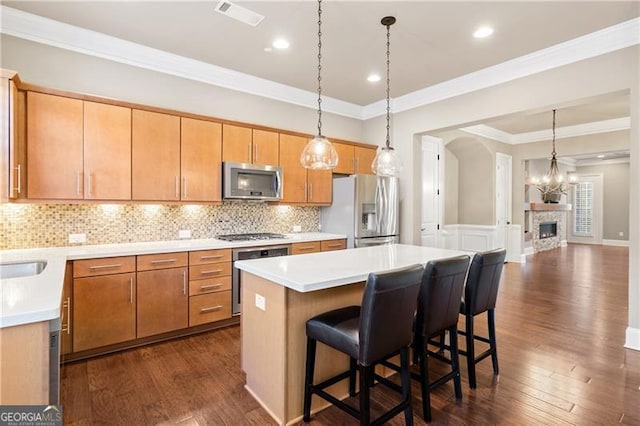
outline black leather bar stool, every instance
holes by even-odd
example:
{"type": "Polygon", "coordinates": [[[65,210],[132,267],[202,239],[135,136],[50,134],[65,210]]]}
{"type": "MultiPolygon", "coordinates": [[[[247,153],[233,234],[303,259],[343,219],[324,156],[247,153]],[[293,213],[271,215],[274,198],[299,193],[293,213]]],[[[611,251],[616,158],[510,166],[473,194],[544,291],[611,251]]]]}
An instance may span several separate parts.
{"type": "Polygon", "coordinates": [[[361,425],[382,424],[404,410],[406,425],[413,425],[413,419],[411,407],[408,349],[412,339],[412,324],[424,268],[420,264],[410,267],[379,274],[372,273],[368,276],[362,300],[362,306],[351,306],[331,311],[311,318],[306,322],[307,349],[303,419],[306,423],[310,420],[311,398],[314,393],[360,420],[361,425]],[[375,379],[385,380],[375,374],[375,364],[400,350],[401,356],[402,402],[374,421],[370,422],[370,412],[369,389],[375,379]],[[319,384],[313,384],[317,340],[350,356],[350,369],[319,384]],[[349,377],[349,394],[355,397],[355,384],[356,368],[359,372],[360,394],[360,410],[356,409],[328,393],[323,389],[349,377]]]}
{"type": "Polygon", "coordinates": [[[495,317],[494,313],[501,276],[506,255],[505,248],[476,254],[470,266],[464,294],[464,300],[460,306],[460,314],[465,315],[465,329],[458,332],[465,336],[466,350],[460,350],[460,354],[466,356],[470,388],[476,388],[476,381],[475,364],[491,355],[494,374],[498,376],[499,372],[495,326],[495,317]],[[474,317],[487,311],[488,329],[489,337],[474,335],[474,317]],[[489,349],[475,356],[475,340],[489,344],[489,349]]]}
{"type": "MultiPolygon", "coordinates": [[[[457,341],[457,331],[458,313],[466,276],[469,265],[469,256],[460,256],[453,258],[428,262],[424,271],[416,315],[413,346],[414,350],[414,362],[419,363],[419,374],[411,373],[412,377],[420,382],[422,397],[423,417],[427,422],[431,421],[430,396],[431,391],[450,380],[454,381],[454,389],[457,401],[462,398],[457,341]],[[448,359],[442,353],[430,350],[428,346],[429,339],[439,336],[449,330],[452,344],[446,348],[451,352],[448,359]],[[434,358],[451,366],[451,371],[440,378],[430,381],[428,367],[428,358],[434,358]]],[[[386,361],[381,364],[398,371],[398,366],[386,361]]]]}

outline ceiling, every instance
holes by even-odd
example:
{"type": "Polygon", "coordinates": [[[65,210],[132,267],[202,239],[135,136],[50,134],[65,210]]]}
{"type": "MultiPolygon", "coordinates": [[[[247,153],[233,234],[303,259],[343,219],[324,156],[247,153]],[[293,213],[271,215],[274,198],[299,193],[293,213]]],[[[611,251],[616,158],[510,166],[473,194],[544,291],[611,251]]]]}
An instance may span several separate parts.
{"type": "MultiPolygon", "coordinates": [[[[384,15],[395,15],[398,22],[391,27],[391,97],[397,97],[585,35],[640,16],[640,1],[499,2],[365,1],[328,1],[323,2],[322,29],[322,82],[324,95],[358,105],[367,105],[384,98],[386,31],[379,21],[384,15]],[[471,35],[478,25],[494,26],[495,34],[485,39],[474,39],[471,35]],[[370,72],[378,72],[384,77],[376,85],[365,81],[370,72]]],[[[235,3],[265,16],[264,20],[255,28],[213,11],[218,1],[2,1],[3,5],[140,44],[312,92],[317,90],[317,2],[307,1],[239,1],[235,3]],[[279,36],[286,37],[292,44],[287,51],[264,51],[279,36]]],[[[529,131],[549,118],[530,116],[527,121],[506,120],[495,125],[514,132],[529,131]]],[[[620,105],[613,103],[595,111],[587,107],[581,112],[593,119],[611,115],[620,105]]],[[[576,120],[567,116],[563,120],[576,120]]]]}

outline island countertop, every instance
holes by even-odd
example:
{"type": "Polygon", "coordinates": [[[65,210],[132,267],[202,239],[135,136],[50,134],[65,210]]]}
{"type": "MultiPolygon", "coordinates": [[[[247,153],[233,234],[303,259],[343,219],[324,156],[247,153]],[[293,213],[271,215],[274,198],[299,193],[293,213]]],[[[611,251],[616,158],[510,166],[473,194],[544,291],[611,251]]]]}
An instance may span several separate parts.
{"type": "Polygon", "coordinates": [[[237,268],[244,271],[299,292],[307,292],[326,289],[356,282],[366,281],[369,272],[381,272],[417,264],[425,264],[430,260],[447,258],[463,255],[472,255],[473,253],[463,251],[399,244],[356,248],[336,251],[238,261],[234,262],[237,268]]]}

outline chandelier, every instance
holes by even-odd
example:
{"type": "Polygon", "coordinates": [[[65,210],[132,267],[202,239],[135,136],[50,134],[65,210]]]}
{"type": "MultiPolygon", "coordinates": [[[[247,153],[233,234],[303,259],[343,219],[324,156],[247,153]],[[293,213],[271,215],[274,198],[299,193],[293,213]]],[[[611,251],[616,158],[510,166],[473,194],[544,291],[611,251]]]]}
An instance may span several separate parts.
{"type": "Polygon", "coordinates": [[[386,142],[385,146],[379,149],[372,163],[372,171],[379,176],[398,176],[402,168],[402,164],[394,148],[390,146],[390,26],[396,22],[396,18],[392,16],[388,16],[381,19],[381,24],[385,26],[387,30],[386,57],[387,57],[386,66],[387,77],[386,82],[387,86],[386,91],[386,142]]]}
{"type": "Polygon", "coordinates": [[[321,82],[321,72],[322,68],[321,61],[322,57],[321,53],[322,45],[321,35],[322,37],[321,27],[322,23],[321,18],[322,11],[321,4],[322,0],[318,0],[318,67],[317,65],[318,73],[317,77],[318,85],[318,101],[318,116],[317,135],[310,139],[301,154],[300,159],[301,164],[305,169],[322,170],[327,170],[335,168],[338,163],[338,155],[336,150],[332,143],[322,135],[322,120],[321,95],[322,91],[321,82]]]}
{"type": "Polygon", "coordinates": [[[566,195],[571,186],[576,185],[575,176],[571,176],[568,180],[560,173],[557,162],[555,146],[556,132],[555,133],[556,119],[556,111],[554,108],[553,113],[553,121],[552,130],[553,134],[552,143],[552,155],[549,169],[545,175],[540,178],[535,177],[530,180],[529,185],[535,186],[541,193],[543,202],[548,203],[559,203],[562,194],[566,195]]]}

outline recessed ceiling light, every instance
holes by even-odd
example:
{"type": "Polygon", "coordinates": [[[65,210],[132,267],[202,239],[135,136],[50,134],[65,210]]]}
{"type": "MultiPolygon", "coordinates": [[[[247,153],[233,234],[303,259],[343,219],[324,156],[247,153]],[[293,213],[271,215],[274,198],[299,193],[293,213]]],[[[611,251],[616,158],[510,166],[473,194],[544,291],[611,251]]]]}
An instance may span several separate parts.
{"type": "Polygon", "coordinates": [[[290,44],[287,40],[282,38],[277,38],[279,39],[274,40],[272,44],[273,47],[280,50],[287,49],[289,48],[290,44]]]}
{"type": "Polygon", "coordinates": [[[485,38],[489,36],[494,32],[493,28],[486,26],[482,26],[484,27],[480,27],[473,33],[473,37],[478,38],[485,38]]]}
{"type": "Polygon", "coordinates": [[[605,158],[605,155],[603,154],[599,154],[601,155],[597,155],[597,158],[605,158]]]}
{"type": "Polygon", "coordinates": [[[367,77],[367,81],[371,82],[372,83],[380,81],[381,79],[380,75],[376,73],[372,73],[367,77]]]}

